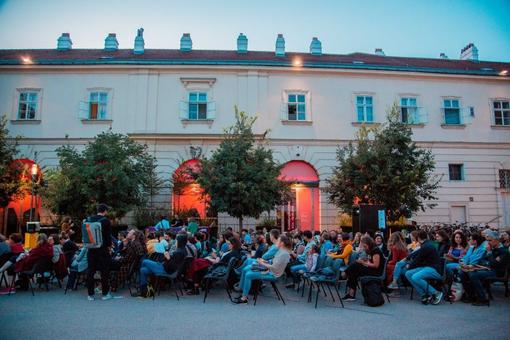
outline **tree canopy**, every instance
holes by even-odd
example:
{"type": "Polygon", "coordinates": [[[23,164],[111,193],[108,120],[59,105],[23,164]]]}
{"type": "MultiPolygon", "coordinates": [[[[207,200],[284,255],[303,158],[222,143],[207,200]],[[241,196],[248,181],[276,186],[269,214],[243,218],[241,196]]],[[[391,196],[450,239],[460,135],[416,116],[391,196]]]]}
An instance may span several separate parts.
{"type": "Polygon", "coordinates": [[[208,197],[211,208],[218,212],[225,212],[234,217],[238,218],[241,229],[244,216],[258,218],[262,212],[269,211],[281,202],[287,189],[287,184],[278,179],[281,167],[273,158],[272,151],[262,146],[263,140],[257,144],[252,128],[256,118],[248,115],[235,107],[235,121],[234,125],[225,130],[222,142],[209,159],[202,157],[199,171],[193,175],[208,197]]]}
{"type": "Polygon", "coordinates": [[[395,103],[387,117],[387,121],[379,127],[369,128],[363,125],[357,134],[355,142],[350,142],[347,146],[339,147],[337,154],[338,165],[334,168],[332,176],[327,180],[326,191],[329,201],[345,211],[350,213],[352,205],[356,202],[368,204],[378,204],[385,205],[389,220],[395,222],[402,216],[409,217],[416,211],[434,207],[435,194],[439,186],[439,178],[431,173],[435,168],[435,163],[431,151],[419,147],[412,140],[412,131],[409,126],[401,122],[398,108],[395,103]]]}

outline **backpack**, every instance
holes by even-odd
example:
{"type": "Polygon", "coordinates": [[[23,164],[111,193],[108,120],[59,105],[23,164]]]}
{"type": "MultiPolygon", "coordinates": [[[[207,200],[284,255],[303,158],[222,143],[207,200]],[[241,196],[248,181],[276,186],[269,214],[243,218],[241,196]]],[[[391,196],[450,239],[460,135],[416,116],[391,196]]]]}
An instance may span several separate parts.
{"type": "Polygon", "coordinates": [[[364,303],[369,306],[374,307],[380,306],[384,304],[384,299],[382,294],[382,290],[380,282],[373,280],[362,284],[362,292],[364,299],[364,303]]]}
{"type": "Polygon", "coordinates": [[[105,220],[104,216],[99,221],[91,222],[84,220],[82,224],[82,239],[84,246],[90,249],[100,248],[103,244],[102,230],[102,226],[101,221],[105,220]]]}

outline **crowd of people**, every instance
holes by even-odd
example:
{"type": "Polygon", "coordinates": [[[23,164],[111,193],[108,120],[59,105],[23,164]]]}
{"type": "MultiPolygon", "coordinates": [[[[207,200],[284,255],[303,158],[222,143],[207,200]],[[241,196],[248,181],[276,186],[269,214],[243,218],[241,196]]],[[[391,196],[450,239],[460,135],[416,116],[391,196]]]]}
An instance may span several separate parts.
{"type": "MultiPolygon", "coordinates": [[[[79,277],[85,278],[88,300],[94,300],[96,294],[102,293],[102,300],[112,299],[113,293],[128,283],[137,286],[136,296],[144,298],[154,295],[154,277],[178,273],[187,287],[186,295],[200,295],[206,287],[205,277],[209,274],[224,271],[233,263],[233,270],[225,274],[230,288],[240,294],[231,301],[236,304],[248,303],[250,294],[264,286],[254,285],[254,281],[274,281],[284,276],[289,290],[299,287],[306,276],[319,272],[323,275],[333,274],[320,265],[327,259],[340,264],[341,271],[338,283],[345,281],[346,291],[342,301],[356,301],[359,278],[368,276],[384,278],[382,289],[397,297],[402,287],[409,286],[419,295],[423,304],[437,304],[446,299],[455,299],[452,286],[463,302],[484,306],[489,302],[484,283],[485,279],[503,276],[508,269],[510,240],[508,233],[487,229],[479,234],[456,230],[451,235],[439,228],[433,231],[417,230],[407,233],[399,231],[392,232],[386,242],[383,233],[349,233],[338,230],[315,232],[308,231],[280,233],[278,229],[265,230],[244,229],[239,233],[229,228],[215,237],[195,226],[182,228],[177,232],[171,229],[172,224],[163,218],[156,228],[144,231],[133,229],[112,235],[111,222],[108,218],[108,206],[100,204],[95,215],[88,218],[87,223],[100,223],[103,243],[96,247],[79,246],[73,241],[71,228],[49,236],[40,233],[36,246],[27,253],[23,248],[21,236],[13,233],[7,240],[0,234],[0,274],[7,273],[16,277],[16,289],[28,289],[30,276],[27,272],[39,261],[46,260],[54,277],[60,280],[67,276],[67,288],[75,288],[79,277]]],[[[43,276],[37,280],[52,280],[43,276]]]]}

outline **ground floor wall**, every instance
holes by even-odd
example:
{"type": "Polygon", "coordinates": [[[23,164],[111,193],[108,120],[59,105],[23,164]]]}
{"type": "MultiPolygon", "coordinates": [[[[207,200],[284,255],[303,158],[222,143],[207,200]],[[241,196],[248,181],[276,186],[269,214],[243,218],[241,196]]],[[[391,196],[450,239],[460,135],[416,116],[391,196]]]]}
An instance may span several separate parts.
{"type": "MultiPolygon", "coordinates": [[[[436,163],[435,175],[442,176],[436,202],[437,207],[418,212],[410,219],[420,224],[461,222],[476,223],[488,223],[495,226],[510,227],[510,190],[499,188],[499,169],[510,169],[510,143],[489,144],[483,143],[418,143],[423,147],[431,149],[435,157],[436,163]],[[463,181],[449,181],[448,164],[463,164],[463,181]]],[[[275,159],[283,164],[292,161],[304,161],[314,168],[318,176],[318,208],[318,225],[320,229],[333,229],[342,223],[339,210],[328,202],[326,194],[322,190],[336,163],[336,151],[339,145],[345,145],[348,141],[292,140],[272,140],[268,145],[273,151],[275,159]]],[[[221,141],[217,138],[190,137],[185,139],[181,136],[177,138],[171,136],[163,137],[135,137],[141,143],[146,143],[158,162],[158,175],[164,179],[170,179],[178,167],[184,162],[197,156],[209,156],[221,141]]],[[[73,144],[79,149],[83,148],[87,140],[21,140],[20,145],[20,156],[35,160],[43,169],[58,166],[58,160],[55,149],[64,144],[73,144]]],[[[170,213],[172,209],[172,189],[170,183],[153,199],[154,205],[170,213]]],[[[218,217],[218,225],[236,227],[238,223],[237,219],[221,213],[218,217]]],[[[244,220],[244,226],[253,227],[258,223],[256,219],[248,218],[244,220]]],[[[133,225],[132,215],[128,215],[126,222],[133,225]]],[[[272,217],[276,217],[277,211],[271,213],[272,217]]],[[[45,213],[41,212],[42,219],[45,213]]]]}

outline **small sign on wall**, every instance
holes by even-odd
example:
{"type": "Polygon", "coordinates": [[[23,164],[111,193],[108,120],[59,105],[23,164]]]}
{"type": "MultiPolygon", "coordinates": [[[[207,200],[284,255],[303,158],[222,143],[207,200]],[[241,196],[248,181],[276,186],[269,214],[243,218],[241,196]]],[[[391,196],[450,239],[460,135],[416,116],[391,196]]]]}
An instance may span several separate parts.
{"type": "Polygon", "coordinates": [[[378,210],[378,228],[381,229],[385,229],[386,227],[386,223],[385,210],[378,210]]]}

